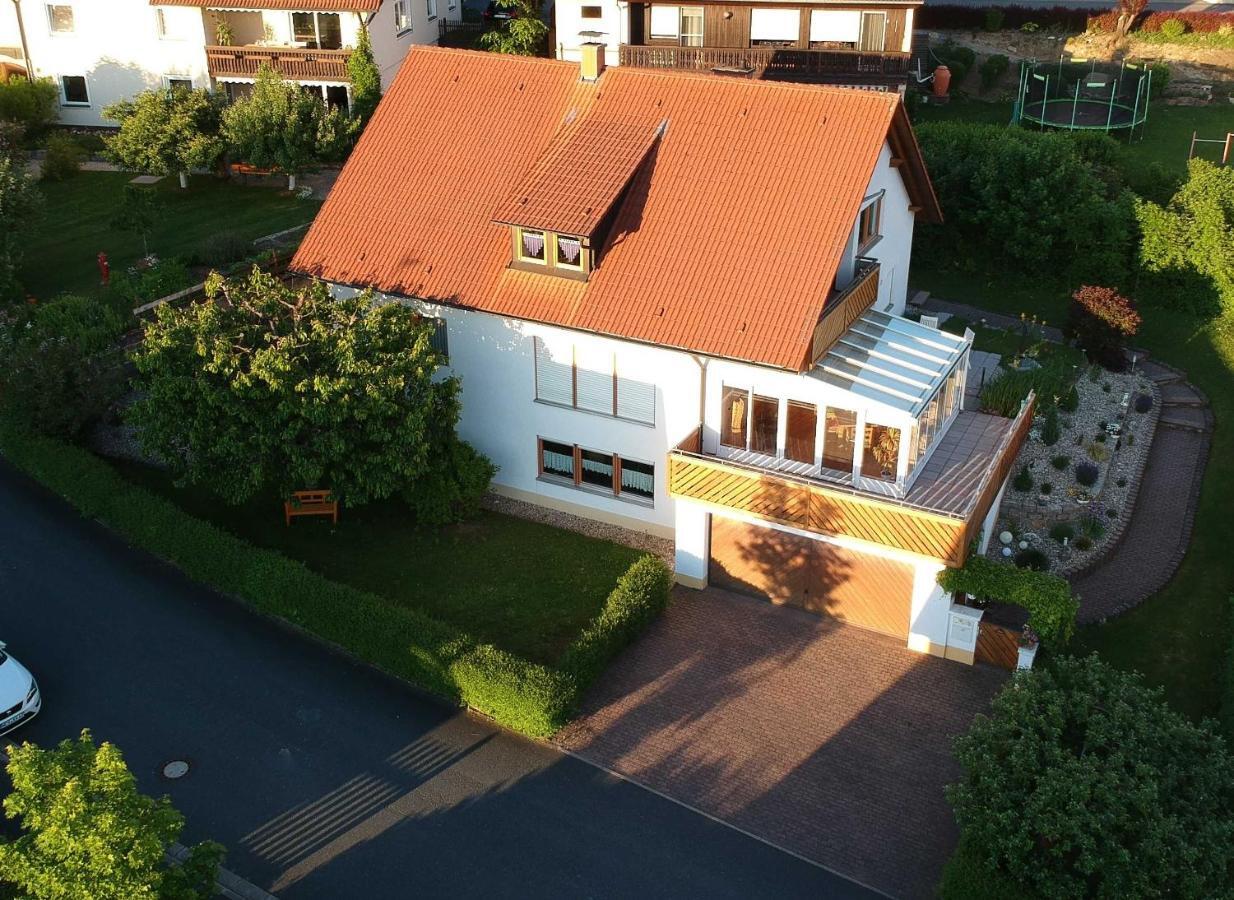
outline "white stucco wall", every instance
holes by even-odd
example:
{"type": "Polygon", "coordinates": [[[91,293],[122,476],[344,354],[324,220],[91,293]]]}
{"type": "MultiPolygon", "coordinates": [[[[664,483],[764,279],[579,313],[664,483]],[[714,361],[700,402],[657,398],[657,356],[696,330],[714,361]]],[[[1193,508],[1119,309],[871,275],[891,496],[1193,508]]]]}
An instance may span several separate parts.
{"type": "Polygon", "coordinates": [[[370,37],[376,62],[381,72],[383,91],[389,87],[410,47],[419,44],[435,45],[439,37],[439,19],[444,18],[450,21],[461,20],[463,0],[436,0],[436,17],[429,18],[428,0],[408,0],[407,7],[410,17],[410,29],[399,30],[395,23],[395,4],[390,0],[384,0],[379,10],[373,15],[369,24],[370,37]]]}
{"type": "Polygon", "coordinates": [[[604,43],[606,65],[619,65],[619,44],[628,42],[629,3],[616,0],[559,0],[556,6],[556,55],[561,59],[576,61],[580,58],[579,47],[583,42],[604,43]],[[601,18],[583,18],[583,6],[600,8],[601,18]],[[602,32],[602,37],[589,36],[583,37],[580,32],[602,32]]]}
{"type": "MultiPolygon", "coordinates": [[[[860,255],[878,260],[880,264],[879,283],[879,299],[875,305],[876,309],[898,315],[903,314],[906,305],[908,278],[915,221],[915,215],[908,210],[912,202],[899,171],[890,165],[892,154],[889,144],[885,142],[865,193],[866,199],[882,193],[881,239],[860,255]]],[[[852,259],[858,256],[857,237],[857,224],[854,223],[847,250],[848,269],[851,273],[852,259]]]]}

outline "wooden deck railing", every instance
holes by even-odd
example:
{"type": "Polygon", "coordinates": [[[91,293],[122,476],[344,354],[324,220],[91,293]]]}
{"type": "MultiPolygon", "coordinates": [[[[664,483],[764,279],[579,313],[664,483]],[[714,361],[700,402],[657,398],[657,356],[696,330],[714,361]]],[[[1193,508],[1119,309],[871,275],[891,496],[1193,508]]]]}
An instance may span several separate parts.
{"type": "Polygon", "coordinates": [[[214,78],[238,77],[243,78],[254,78],[262,63],[267,63],[285,79],[302,81],[327,81],[348,82],[347,63],[351,50],[315,50],[295,48],[244,46],[210,46],[205,49],[209,75],[214,78]]]}
{"type": "Polygon", "coordinates": [[[872,52],[849,50],[819,50],[760,47],[739,48],[692,47],[624,44],[619,47],[619,60],[622,65],[650,68],[670,68],[708,71],[721,70],[746,73],[759,78],[765,74],[814,77],[829,81],[851,77],[861,81],[872,79],[904,79],[910,70],[910,54],[902,52],[872,52]]]}
{"type": "Polygon", "coordinates": [[[1010,471],[1031,426],[1034,399],[1031,393],[1004,439],[971,503],[963,513],[944,513],[890,497],[884,497],[706,455],[689,448],[699,446],[695,432],[668,454],[668,489],[671,496],[735,510],[746,515],[820,534],[848,537],[925,556],[957,567],[962,565],[992,503],[1010,471]]]}
{"type": "Polygon", "coordinates": [[[815,328],[812,340],[810,366],[814,365],[827,351],[877,299],[879,287],[879,264],[876,260],[860,258],[854,279],[847,288],[827,300],[821,317],[815,328]]]}

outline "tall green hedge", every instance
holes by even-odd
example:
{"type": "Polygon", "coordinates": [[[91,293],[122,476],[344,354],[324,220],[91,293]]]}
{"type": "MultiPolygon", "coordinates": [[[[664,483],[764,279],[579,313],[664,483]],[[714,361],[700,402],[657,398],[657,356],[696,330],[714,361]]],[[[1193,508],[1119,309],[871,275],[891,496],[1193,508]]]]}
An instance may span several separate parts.
{"type": "Polygon", "coordinates": [[[1069,583],[1062,577],[1045,572],[994,561],[982,556],[972,555],[961,569],[948,568],[939,573],[937,581],[948,593],[962,592],[970,596],[1017,605],[1029,612],[1029,624],[1043,641],[1060,645],[1066,643],[1073,635],[1079,602],[1072,596],[1069,583]]]}
{"type": "Polygon", "coordinates": [[[467,633],[418,611],[395,605],[371,593],[336,583],[273,551],[257,548],[221,529],[190,516],[174,504],[126,481],[105,462],[78,447],[33,434],[9,420],[0,419],[0,450],[10,462],[70,502],[86,517],[97,519],[140,547],[175,564],[193,579],[237,597],[255,609],[287,621],[429,691],[482,712],[507,727],[535,737],[549,736],[567,722],[577,707],[582,693],[607,662],[665,607],[670,579],[664,563],[649,557],[638,560],[622,578],[597,619],[567,652],[561,670],[543,666],[479,641],[467,633]]]}

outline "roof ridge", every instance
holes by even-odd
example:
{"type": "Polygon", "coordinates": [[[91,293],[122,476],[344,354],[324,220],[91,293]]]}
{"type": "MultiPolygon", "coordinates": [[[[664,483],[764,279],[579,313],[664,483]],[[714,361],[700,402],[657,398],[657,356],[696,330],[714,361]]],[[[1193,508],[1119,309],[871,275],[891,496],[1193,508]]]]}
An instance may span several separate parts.
{"type": "Polygon", "coordinates": [[[546,67],[563,69],[568,68],[579,69],[578,63],[550,58],[525,56],[464,48],[446,47],[428,44],[415,44],[410,47],[407,54],[428,55],[428,54],[451,55],[476,59],[482,58],[496,62],[501,62],[513,65],[524,65],[529,67],[534,64],[541,64],[546,67]]]}
{"type": "Polygon", "coordinates": [[[635,66],[613,66],[605,69],[601,76],[601,86],[605,74],[616,73],[621,77],[649,79],[663,79],[672,81],[699,80],[752,87],[757,90],[835,95],[856,97],[893,106],[901,100],[895,91],[867,90],[837,85],[744,78],[710,72],[683,70],[646,68],[635,66]]]}

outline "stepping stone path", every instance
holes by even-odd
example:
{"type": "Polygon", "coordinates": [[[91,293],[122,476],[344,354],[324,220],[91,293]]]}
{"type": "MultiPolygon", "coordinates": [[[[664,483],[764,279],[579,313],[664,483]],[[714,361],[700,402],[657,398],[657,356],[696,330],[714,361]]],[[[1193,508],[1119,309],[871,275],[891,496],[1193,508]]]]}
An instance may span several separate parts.
{"type": "Polygon", "coordinates": [[[1115,547],[1088,569],[1071,576],[1073,590],[1080,597],[1079,622],[1095,622],[1126,612],[1167,585],[1184,557],[1189,543],[1214,421],[1205,397],[1185,380],[1184,373],[1141,356],[1140,371],[1158,384],[1163,399],[1158,425],[1129,523],[1115,547]]]}

